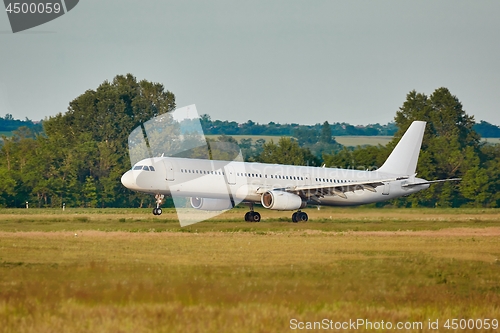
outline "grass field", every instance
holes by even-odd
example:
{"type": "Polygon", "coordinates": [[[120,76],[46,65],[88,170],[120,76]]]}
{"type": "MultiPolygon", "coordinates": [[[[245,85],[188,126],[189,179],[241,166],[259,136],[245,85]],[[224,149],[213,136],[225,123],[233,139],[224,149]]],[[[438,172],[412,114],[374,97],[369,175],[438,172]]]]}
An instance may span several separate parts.
{"type": "MultiPolygon", "coordinates": [[[[352,147],[368,145],[378,145],[380,144],[384,146],[392,140],[392,136],[336,136],[335,139],[338,143],[348,147],[352,147]]],[[[239,143],[243,139],[252,139],[253,144],[257,139],[263,139],[267,142],[271,141],[271,140],[275,143],[279,142],[280,136],[271,136],[249,135],[233,135],[232,137],[236,139],[239,143]]],[[[493,144],[500,144],[500,138],[482,138],[481,140],[488,143],[493,144]]],[[[5,135],[8,137],[12,136],[12,132],[0,132],[0,135],[5,135]]],[[[206,134],[207,138],[215,139],[219,137],[219,135],[207,135],[206,134]]],[[[0,141],[2,140],[0,137],[0,141]]]]}
{"type": "Polygon", "coordinates": [[[483,138],[481,139],[484,143],[485,142],[493,144],[500,144],[500,138],[483,138]]]}
{"type": "MultiPolygon", "coordinates": [[[[378,145],[378,144],[385,145],[391,141],[393,137],[387,136],[336,136],[335,139],[337,142],[345,146],[349,146],[378,145]]],[[[243,139],[252,139],[253,144],[257,139],[263,139],[267,142],[271,141],[271,140],[275,143],[279,142],[280,136],[276,136],[242,135],[233,135],[232,137],[239,142],[243,139]]],[[[219,135],[207,135],[208,138],[216,139],[219,135]]]]}
{"type": "MultiPolygon", "coordinates": [[[[500,319],[500,210],[450,209],[333,209],[307,210],[311,220],[306,223],[289,223],[289,213],[262,211],[262,223],[241,222],[244,209],[230,211],[212,220],[181,229],[175,219],[175,211],[167,210],[161,217],[151,216],[149,210],[94,209],[40,210],[34,209],[0,210],[0,332],[269,332],[302,331],[290,329],[292,323],[321,321],[328,318],[337,323],[360,319],[374,323],[410,323],[414,328],[402,331],[428,332],[446,331],[443,325],[449,319],[500,319]],[[428,329],[428,321],[439,321],[439,330],[428,329]]],[[[375,332],[369,327],[361,326],[356,329],[343,329],[331,331],[375,332]]]]}

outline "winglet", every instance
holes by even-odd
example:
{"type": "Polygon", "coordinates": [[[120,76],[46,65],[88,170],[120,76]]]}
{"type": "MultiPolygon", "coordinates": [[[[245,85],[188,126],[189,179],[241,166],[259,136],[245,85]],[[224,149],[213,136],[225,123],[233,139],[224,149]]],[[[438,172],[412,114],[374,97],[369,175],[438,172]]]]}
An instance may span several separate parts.
{"type": "Polygon", "coordinates": [[[414,121],[410,126],[383,165],[377,170],[380,172],[399,175],[414,175],[416,170],[420,149],[425,129],[426,122],[422,121],[414,121]]]}

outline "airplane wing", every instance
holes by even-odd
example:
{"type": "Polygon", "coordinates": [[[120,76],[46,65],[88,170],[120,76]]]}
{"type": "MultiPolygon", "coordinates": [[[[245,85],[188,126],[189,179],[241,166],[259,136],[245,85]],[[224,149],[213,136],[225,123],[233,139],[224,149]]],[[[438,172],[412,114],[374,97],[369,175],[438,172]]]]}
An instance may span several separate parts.
{"type": "Polygon", "coordinates": [[[376,187],[381,186],[386,182],[394,181],[404,179],[407,177],[400,177],[398,178],[393,178],[374,180],[355,182],[325,184],[307,185],[293,186],[282,189],[281,190],[297,194],[308,199],[319,198],[323,197],[326,195],[336,195],[342,198],[347,199],[345,192],[353,192],[356,190],[367,190],[372,192],[376,192],[376,187]]]}
{"type": "Polygon", "coordinates": [[[414,183],[409,183],[400,185],[403,187],[410,187],[414,186],[430,184],[437,183],[445,182],[450,181],[460,181],[463,179],[459,178],[454,178],[450,179],[445,179],[429,181],[414,183]]]}

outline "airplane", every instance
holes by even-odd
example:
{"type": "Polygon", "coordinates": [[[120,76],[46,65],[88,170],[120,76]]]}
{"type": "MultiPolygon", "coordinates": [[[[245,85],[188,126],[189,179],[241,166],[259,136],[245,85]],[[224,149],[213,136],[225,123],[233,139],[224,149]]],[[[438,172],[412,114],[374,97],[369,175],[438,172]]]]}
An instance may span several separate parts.
{"type": "Polygon", "coordinates": [[[424,121],[414,121],[381,167],[373,171],[260,163],[160,156],[142,159],[121,177],[122,184],[128,189],[156,195],[156,206],[153,210],[154,215],[162,215],[161,204],[165,196],[187,197],[192,208],[209,211],[218,211],[231,209],[240,202],[249,204],[250,209],[243,218],[248,222],[260,222],[261,216],[259,212],[254,211],[254,205],[258,204],[267,209],[283,211],[295,211],[292,215],[292,222],[308,222],[308,214],[300,210],[308,205],[341,206],[352,206],[379,202],[410,195],[428,188],[431,184],[448,181],[457,181],[461,178],[434,180],[430,181],[416,177],[416,168],[426,124],[424,121]]]}

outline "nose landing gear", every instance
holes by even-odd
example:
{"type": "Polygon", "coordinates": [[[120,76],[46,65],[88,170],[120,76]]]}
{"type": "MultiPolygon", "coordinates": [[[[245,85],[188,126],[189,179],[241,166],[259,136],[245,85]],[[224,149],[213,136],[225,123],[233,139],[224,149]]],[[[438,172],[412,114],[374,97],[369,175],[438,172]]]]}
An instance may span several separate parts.
{"type": "Polygon", "coordinates": [[[164,195],[156,194],[155,196],[156,202],[156,206],[157,207],[153,208],[153,215],[160,215],[162,214],[162,210],[160,207],[163,201],[164,197],[164,195]]]}

